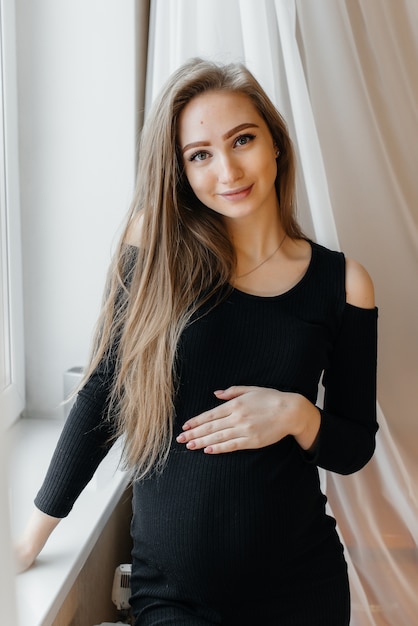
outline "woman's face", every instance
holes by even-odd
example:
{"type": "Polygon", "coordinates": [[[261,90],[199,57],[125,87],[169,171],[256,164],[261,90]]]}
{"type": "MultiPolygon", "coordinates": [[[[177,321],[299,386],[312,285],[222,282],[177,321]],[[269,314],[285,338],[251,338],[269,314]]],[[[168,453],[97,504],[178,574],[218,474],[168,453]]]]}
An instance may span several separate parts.
{"type": "Polygon", "coordinates": [[[212,91],[195,97],[184,107],[179,118],[178,137],[186,175],[190,185],[198,199],[208,207],[222,215],[228,220],[239,219],[271,212],[277,215],[278,204],[275,183],[277,173],[276,148],[268,126],[257,110],[249,97],[240,93],[212,91]]]}

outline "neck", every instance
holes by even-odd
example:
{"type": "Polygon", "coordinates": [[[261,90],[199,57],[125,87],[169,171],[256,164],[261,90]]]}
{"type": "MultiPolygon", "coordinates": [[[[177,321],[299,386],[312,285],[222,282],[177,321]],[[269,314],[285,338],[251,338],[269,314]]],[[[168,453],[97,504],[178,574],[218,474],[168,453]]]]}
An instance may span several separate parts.
{"type": "Polygon", "coordinates": [[[259,220],[238,221],[226,224],[236,253],[238,271],[241,269],[244,271],[262,261],[272,253],[279,245],[282,240],[285,233],[281,225],[279,217],[274,220],[269,220],[264,223],[259,220]]]}
{"type": "Polygon", "coordinates": [[[251,274],[269,262],[276,255],[284,242],[286,238],[286,234],[284,234],[280,242],[276,248],[274,248],[272,252],[256,265],[242,274],[236,276],[237,280],[244,278],[250,274],[251,274]]]}

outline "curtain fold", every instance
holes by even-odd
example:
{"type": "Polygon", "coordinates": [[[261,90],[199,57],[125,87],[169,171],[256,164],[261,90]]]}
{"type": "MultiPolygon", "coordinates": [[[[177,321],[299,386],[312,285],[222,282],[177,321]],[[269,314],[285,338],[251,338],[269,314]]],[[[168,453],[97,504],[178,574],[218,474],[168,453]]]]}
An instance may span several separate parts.
{"type": "Polygon", "coordinates": [[[191,0],[151,0],[151,29],[148,56],[147,107],[169,74],[187,58],[198,55],[221,61],[245,61],[287,120],[298,158],[297,190],[300,221],[305,231],[323,245],[342,250],[365,265],[374,279],[379,310],[379,428],[375,458],[360,472],[349,477],[320,472],[331,510],[339,522],[339,531],[346,548],[353,597],[352,626],[413,626],[418,616],[418,488],[417,484],[418,408],[418,206],[418,178],[416,174],[418,144],[415,140],[418,118],[418,3],[414,0],[250,0],[212,0],[208,3],[191,0]]]}
{"type": "Polygon", "coordinates": [[[283,59],[286,70],[286,76],[295,128],[295,142],[298,147],[301,166],[316,238],[324,244],[336,250],[339,246],[338,237],[334,220],[320,144],[309,96],[308,86],[305,79],[302,62],[298,47],[296,27],[296,3],[292,0],[275,0],[276,16],[283,59]]]}

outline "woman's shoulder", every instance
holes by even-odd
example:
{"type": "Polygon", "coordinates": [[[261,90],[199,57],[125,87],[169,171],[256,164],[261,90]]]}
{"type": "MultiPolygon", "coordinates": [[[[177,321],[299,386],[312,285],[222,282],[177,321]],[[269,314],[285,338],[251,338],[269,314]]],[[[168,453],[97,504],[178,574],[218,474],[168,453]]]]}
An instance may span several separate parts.
{"type": "Polygon", "coordinates": [[[350,258],[346,258],[346,277],[345,281],[346,287],[346,297],[347,303],[361,308],[370,309],[375,307],[374,287],[373,282],[369,274],[362,264],[350,258]]]}
{"type": "Polygon", "coordinates": [[[137,214],[132,217],[126,229],[123,242],[129,246],[140,247],[141,243],[142,236],[143,222],[143,214],[137,214]]]}
{"type": "Polygon", "coordinates": [[[312,241],[309,241],[316,255],[321,257],[327,266],[334,266],[342,275],[345,284],[346,302],[354,306],[362,308],[374,308],[375,304],[373,282],[368,272],[362,264],[351,258],[347,258],[343,252],[334,250],[312,241]]]}

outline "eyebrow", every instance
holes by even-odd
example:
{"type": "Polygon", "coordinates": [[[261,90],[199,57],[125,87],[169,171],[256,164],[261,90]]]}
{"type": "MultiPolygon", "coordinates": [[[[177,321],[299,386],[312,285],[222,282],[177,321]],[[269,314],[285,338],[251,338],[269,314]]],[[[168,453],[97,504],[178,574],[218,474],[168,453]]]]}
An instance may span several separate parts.
{"type": "MultiPolygon", "coordinates": [[[[250,128],[260,128],[256,123],[243,123],[231,129],[221,136],[224,141],[228,139],[238,132],[245,129],[250,128]]],[[[182,149],[182,153],[183,153],[192,148],[201,147],[210,145],[210,142],[202,140],[200,141],[192,142],[185,145],[182,149]]]]}

